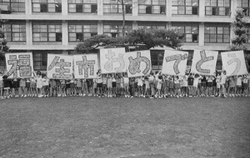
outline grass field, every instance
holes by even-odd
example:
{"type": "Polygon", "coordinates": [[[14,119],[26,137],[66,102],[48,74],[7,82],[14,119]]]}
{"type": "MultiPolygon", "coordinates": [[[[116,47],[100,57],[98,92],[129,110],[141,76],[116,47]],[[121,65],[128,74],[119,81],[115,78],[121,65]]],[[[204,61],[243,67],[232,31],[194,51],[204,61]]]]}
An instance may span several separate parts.
{"type": "Polygon", "coordinates": [[[0,100],[0,158],[209,158],[250,158],[250,98],[193,98],[145,99],[135,98],[131,99],[123,98],[113,98],[71,97],[69,98],[21,98],[4,100],[0,100]]]}

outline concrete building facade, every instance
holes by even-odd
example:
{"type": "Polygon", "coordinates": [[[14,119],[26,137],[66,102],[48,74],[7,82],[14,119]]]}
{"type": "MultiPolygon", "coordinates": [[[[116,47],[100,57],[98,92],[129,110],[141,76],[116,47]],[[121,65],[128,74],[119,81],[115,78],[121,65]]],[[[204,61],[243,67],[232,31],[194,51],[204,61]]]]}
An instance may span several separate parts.
{"type": "MultiPolygon", "coordinates": [[[[0,16],[2,23],[2,28],[5,33],[5,37],[12,52],[32,52],[34,60],[34,70],[46,70],[47,58],[48,53],[70,54],[74,49],[78,42],[97,34],[106,34],[113,37],[121,36],[122,32],[122,6],[120,0],[0,0],[0,6],[1,12],[0,16]]],[[[250,0],[124,0],[125,4],[125,9],[126,31],[140,27],[174,29],[185,34],[185,41],[181,49],[191,52],[195,49],[200,49],[224,51],[229,49],[231,41],[234,37],[233,29],[230,24],[234,21],[235,11],[239,8],[243,8],[246,15],[246,21],[250,23],[250,0]]],[[[152,57],[152,61],[154,69],[160,69],[162,54],[160,53],[152,57]]],[[[246,46],[250,48],[250,37],[246,46]]],[[[0,68],[5,66],[2,60],[0,68]]],[[[250,30],[247,34],[250,36],[250,30]]]]}

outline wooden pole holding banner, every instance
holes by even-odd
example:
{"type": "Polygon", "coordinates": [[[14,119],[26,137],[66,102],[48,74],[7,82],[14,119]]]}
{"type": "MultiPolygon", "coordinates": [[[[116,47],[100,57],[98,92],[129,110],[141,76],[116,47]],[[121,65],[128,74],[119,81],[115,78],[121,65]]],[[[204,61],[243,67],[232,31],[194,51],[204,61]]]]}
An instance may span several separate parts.
{"type": "Polygon", "coordinates": [[[121,0],[122,8],[122,15],[123,19],[122,28],[122,32],[124,38],[125,35],[125,11],[124,4],[124,0],[121,0]]]}

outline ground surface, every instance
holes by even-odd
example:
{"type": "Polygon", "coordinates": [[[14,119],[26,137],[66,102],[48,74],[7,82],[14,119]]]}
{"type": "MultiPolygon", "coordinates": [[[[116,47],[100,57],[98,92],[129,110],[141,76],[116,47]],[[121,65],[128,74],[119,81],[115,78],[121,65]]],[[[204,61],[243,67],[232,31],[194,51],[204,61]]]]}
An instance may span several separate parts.
{"type": "Polygon", "coordinates": [[[153,100],[148,99],[106,98],[94,98],[73,97],[69,98],[21,98],[5,100],[0,100],[0,158],[208,158],[250,158],[250,98],[182,98],[178,99],[174,98],[153,100]]]}

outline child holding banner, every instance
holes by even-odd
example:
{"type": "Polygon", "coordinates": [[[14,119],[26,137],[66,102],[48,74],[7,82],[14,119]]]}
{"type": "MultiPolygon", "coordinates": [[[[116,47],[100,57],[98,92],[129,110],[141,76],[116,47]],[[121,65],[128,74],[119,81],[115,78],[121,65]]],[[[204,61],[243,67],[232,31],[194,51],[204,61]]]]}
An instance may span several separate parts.
{"type": "Polygon", "coordinates": [[[237,78],[236,85],[236,96],[241,96],[242,92],[242,77],[240,74],[237,78]]]}
{"type": "Polygon", "coordinates": [[[110,74],[108,74],[108,78],[107,81],[108,85],[107,83],[108,89],[108,97],[112,97],[112,75],[110,74]]]}
{"type": "Polygon", "coordinates": [[[243,96],[245,96],[245,98],[248,94],[248,80],[247,75],[244,75],[242,80],[243,90],[243,96]]]}
{"type": "Polygon", "coordinates": [[[236,93],[235,89],[236,85],[235,82],[235,78],[236,77],[232,76],[230,77],[229,78],[229,95],[230,97],[234,97],[235,95],[235,91],[236,93]]]}
{"type": "Polygon", "coordinates": [[[226,70],[223,70],[221,74],[220,80],[221,78],[220,83],[220,87],[221,93],[220,91],[221,97],[226,98],[227,96],[226,97],[226,92],[225,85],[227,77],[226,74],[227,76],[226,70]]]}
{"type": "Polygon", "coordinates": [[[20,81],[20,87],[21,97],[26,97],[26,82],[24,78],[23,77],[20,81]]]}
{"type": "Polygon", "coordinates": [[[4,89],[3,94],[3,98],[8,98],[6,99],[10,98],[10,89],[12,85],[10,84],[12,84],[10,78],[9,80],[7,75],[5,75],[1,78],[3,78],[3,83],[4,87],[3,85],[4,89]]]}
{"type": "Polygon", "coordinates": [[[124,90],[125,92],[124,91],[125,97],[129,97],[129,79],[127,74],[125,74],[124,78],[123,76],[124,84],[124,90]]]}

